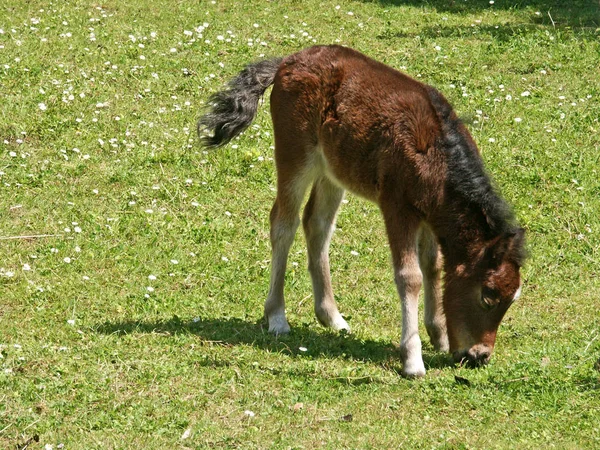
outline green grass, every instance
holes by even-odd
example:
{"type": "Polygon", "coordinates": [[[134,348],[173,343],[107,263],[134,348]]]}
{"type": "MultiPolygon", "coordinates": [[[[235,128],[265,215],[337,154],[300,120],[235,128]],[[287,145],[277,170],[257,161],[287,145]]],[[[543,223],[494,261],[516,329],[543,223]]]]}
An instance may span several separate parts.
{"type": "Polygon", "coordinates": [[[600,183],[598,175],[600,156],[600,8],[597,2],[522,1],[399,1],[155,2],[53,2],[5,0],[0,8],[0,427],[0,447],[137,448],[600,448],[600,312],[600,183]],[[265,104],[252,128],[227,148],[205,153],[198,145],[194,129],[205,100],[248,62],[266,56],[286,55],[317,42],[347,44],[441,89],[466,118],[496,182],[528,232],[530,258],[524,270],[524,294],[503,320],[491,365],[479,370],[457,368],[425,342],[426,378],[412,381],[402,379],[396,347],[399,338],[400,308],[393,283],[383,225],[376,207],[350,194],[341,212],[331,251],[334,286],[339,305],[353,329],[352,335],[334,335],[315,323],[303,239],[299,234],[291,253],[286,289],[292,334],[277,339],[267,334],[260,320],[269,272],[268,214],[275,194],[271,124],[265,104]],[[471,385],[457,383],[455,376],[468,379],[471,385]]]}

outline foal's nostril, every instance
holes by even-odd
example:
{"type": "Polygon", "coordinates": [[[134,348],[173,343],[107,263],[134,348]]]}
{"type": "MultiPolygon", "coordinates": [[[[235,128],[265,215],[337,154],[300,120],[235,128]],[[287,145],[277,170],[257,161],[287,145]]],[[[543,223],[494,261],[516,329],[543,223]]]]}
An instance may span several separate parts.
{"type": "Polygon", "coordinates": [[[479,356],[479,361],[481,365],[489,364],[488,363],[490,359],[491,355],[492,354],[488,351],[484,351],[486,352],[482,352],[479,356]]]}
{"type": "Polygon", "coordinates": [[[453,357],[455,362],[461,365],[465,365],[469,367],[477,367],[485,365],[489,363],[491,356],[491,350],[486,346],[475,346],[468,350],[458,351],[453,352],[453,357]]]}
{"type": "Polygon", "coordinates": [[[481,349],[473,348],[467,352],[467,357],[471,365],[478,366],[486,365],[489,361],[491,356],[491,352],[487,349],[481,349]]]}

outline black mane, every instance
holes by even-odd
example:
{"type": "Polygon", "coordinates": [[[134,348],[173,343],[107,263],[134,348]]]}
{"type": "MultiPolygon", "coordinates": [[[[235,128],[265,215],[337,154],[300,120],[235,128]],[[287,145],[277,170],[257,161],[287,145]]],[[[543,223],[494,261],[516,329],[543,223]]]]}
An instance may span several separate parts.
{"type": "Polygon", "coordinates": [[[432,87],[427,87],[428,93],[432,105],[440,121],[442,132],[440,145],[447,154],[448,168],[448,174],[447,189],[452,193],[458,195],[469,207],[482,212],[489,227],[488,233],[490,238],[507,233],[513,233],[518,229],[512,209],[497,193],[488,174],[485,170],[481,156],[478,150],[465,127],[454,112],[451,106],[441,93],[432,87]]]}

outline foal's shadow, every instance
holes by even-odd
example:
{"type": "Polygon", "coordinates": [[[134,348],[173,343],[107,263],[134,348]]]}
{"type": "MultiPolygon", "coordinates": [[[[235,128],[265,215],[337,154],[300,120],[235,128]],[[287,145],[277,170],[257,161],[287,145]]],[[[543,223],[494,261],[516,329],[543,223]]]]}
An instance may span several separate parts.
{"type": "MultiPolygon", "coordinates": [[[[181,334],[197,335],[201,340],[212,344],[225,346],[248,345],[270,352],[275,352],[296,357],[319,358],[342,358],[379,364],[399,372],[401,365],[397,348],[391,341],[364,339],[351,334],[333,332],[307,324],[294,327],[288,335],[275,336],[269,333],[262,319],[255,322],[247,321],[237,318],[219,318],[184,320],[175,316],[169,320],[157,321],[138,321],[106,322],[96,327],[95,332],[110,335],[151,334],[176,335],[181,334]]],[[[423,356],[426,367],[432,369],[452,366],[452,358],[448,355],[424,351],[423,356]]]]}

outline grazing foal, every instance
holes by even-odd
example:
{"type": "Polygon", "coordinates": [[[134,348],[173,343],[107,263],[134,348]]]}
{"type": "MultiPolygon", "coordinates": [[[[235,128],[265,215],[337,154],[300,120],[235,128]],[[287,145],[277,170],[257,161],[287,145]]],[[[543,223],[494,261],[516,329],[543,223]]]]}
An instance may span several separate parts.
{"type": "Polygon", "coordinates": [[[391,247],[394,275],[402,307],[402,334],[400,346],[404,376],[423,376],[425,372],[418,329],[418,295],[424,283],[425,325],[434,348],[452,352],[456,361],[465,360],[474,366],[487,363],[493,350],[497,329],[506,311],[520,293],[520,269],[524,256],[524,230],[516,226],[510,208],[494,191],[474,141],[440,92],[353,50],[339,46],[316,46],[284,58],[261,61],[247,66],[225,89],[211,96],[209,111],[199,120],[199,132],[210,132],[202,138],[206,147],[222,146],[244,130],[254,119],[260,97],[273,84],[270,105],[275,137],[275,158],[278,178],[277,195],[271,214],[272,267],[269,293],[264,307],[270,331],[277,334],[290,332],[284,306],[284,277],[288,255],[299,221],[299,213],[306,190],[313,185],[302,219],[308,250],[308,265],[312,280],[316,315],[321,324],[338,330],[350,328],[336,307],[331,285],[328,251],[337,211],[346,189],[379,204],[391,247]],[[445,284],[443,296],[440,275],[443,268],[445,284]]]}

